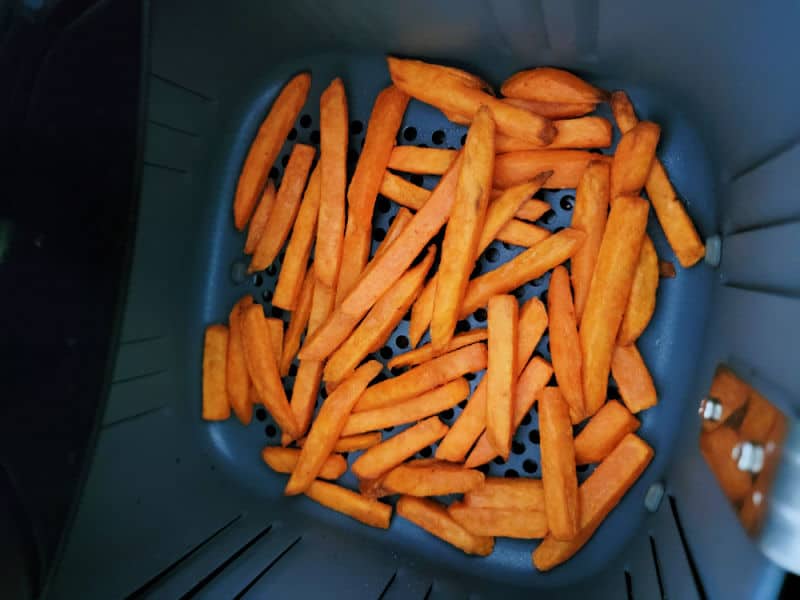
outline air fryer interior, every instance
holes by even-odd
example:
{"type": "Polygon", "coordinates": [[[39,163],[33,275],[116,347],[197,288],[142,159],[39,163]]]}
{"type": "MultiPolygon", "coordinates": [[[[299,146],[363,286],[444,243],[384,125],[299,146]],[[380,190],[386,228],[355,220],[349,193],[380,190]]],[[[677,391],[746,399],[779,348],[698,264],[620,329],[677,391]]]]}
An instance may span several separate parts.
{"type": "MultiPolygon", "coordinates": [[[[750,544],[698,452],[696,407],[718,362],[729,363],[782,398],[800,386],[789,348],[800,333],[797,318],[798,203],[782,194],[797,182],[798,128],[791,99],[797,97],[798,53],[790,51],[790,18],[741,2],[712,8],[693,2],[659,5],[540,2],[392,3],[352,2],[228,3],[224,10],[212,2],[175,2],[152,5],[145,146],[136,250],[114,380],[92,466],[67,549],[52,586],[54,596],[120,597],[137,591],[173,598],[189,592],[212,597],[337,594],[389,598],[524,594],[534,587],[558,597],[753,597],[775,593],[783,575],[750,544]],[[231,203],[240,167],[256,130],[279,88],[296,71],[311,70],[313,83],[308,102],[297,123],[295,141],[318,144],[318,98],[331,79],[341,75],[347,88],[351,127],[349,168],[354,168],[376,92],[389,83],[385,53],[414,56],[469,68],[496,84],[519,68],[545,64],[570,68],[606,89],[627,89],[640,115],[663,126],[659,154],[703,237],[723,236],[722,265],[680,269],[654,216],[647,227],[660,257],[676,264],[677,278],[660,280],[656,315],[639,344],[659,391],[660,405],[642,415],[640,434],[656,451],[654,462],[576,558],[544,575],[531,568],[529,542],[502,539],[489,559],[467,557],[396,516],[388,532],[374,530],[322,508],[306,498],[283,498],[284,477],[270,472],[259,459],[262,446],[279,442],[274,424],[262,410],[247,429],[233,420],[208,425],[199,418],[202,332],[207,323],[224,321],[232,304],[246,292],[269,307],[277,268],[244,277],[243,237],[232,226],[231,203]],[[648,511],[644,500],[654,483],[667,491],[661,502],[648,511]],[[794,259],[794,277],[780,267],[779,255],[794,259]]],[[[437,110],[413,100],[405,117],[398,142],[460,148],[465,130],[448,122],[437,110]]],[[[510,461],[488,467],[492,475],[539,477],[536,411],[518,432],[510,461]]],[[[554,210],[540,223],[551,230],[569,225],[574,191],[545,192],[554,210]]],[[[373,249],[398,208],[380,197],[375,210],[373,249]]],[[[519,251],[495,242],[477,267],[484,273],[519,251]]],[[[403,352],[406,320],[378,355],[403,352]]],[[[546,293],[546,276],[516,291],[521,300],[546,293]]],[[[288,142],[275,166],[279,176],[292,142],[288,142]]],[[[546,336],[536,350],[549,358],[546,336]]],[[[441,416],[451,424],[461,409],[441,416]]],[[[481,326],[478,313],[467,320],[481,326]]]]}

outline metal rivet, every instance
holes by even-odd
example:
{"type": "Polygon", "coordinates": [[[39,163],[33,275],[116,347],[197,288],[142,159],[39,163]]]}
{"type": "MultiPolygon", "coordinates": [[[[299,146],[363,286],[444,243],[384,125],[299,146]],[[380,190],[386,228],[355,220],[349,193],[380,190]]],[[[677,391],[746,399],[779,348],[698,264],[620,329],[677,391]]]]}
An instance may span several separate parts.
{"type": "Polygon", "coordinates": [[[763,494],[759,491],[757,490],[753,492],[752,497],[752,501],[755,506],[759,506],[761,503],[763,499],[763,494]]]}
{"type": "Polygon", "coordinates": [[[721,239],[718,235],[713,235],[706,239],[705,250],[705,255],[704,259],[707,264],[713,267],[718,267],[721,261],[722,244],[721,239]]]}
{"type": "Polygon", "coordinates": [[[731,457],[736,463],[739,470],[754,473],[759,473],[763,467],[765,454],[763,446],[749,441],[745,441],[737,444],[731,451],[731,457]]]}
{"type": "Polygon", "coordinates": [[[663,484],[659,482],[654,482],[649,488],[646,494],[644,501],[645,508],[650,512],[656,512],[658,509],[663,498],[665,491],[663,484]]]}
{"type": "Polygon", "coordinates": [[[698,413],[703,419],[708,421],[719,422],[721,419],[723,407],[722,406],[718,399],[711,397],[704,397],[701,401],[698,409],[698,413]]]}

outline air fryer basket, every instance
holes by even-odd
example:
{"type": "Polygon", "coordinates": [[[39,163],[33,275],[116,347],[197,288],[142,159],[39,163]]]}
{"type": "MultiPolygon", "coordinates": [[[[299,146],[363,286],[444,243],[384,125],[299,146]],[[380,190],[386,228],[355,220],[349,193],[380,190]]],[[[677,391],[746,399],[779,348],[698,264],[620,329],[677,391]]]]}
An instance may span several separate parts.
{"type": "MultiPolygon", "coordinates": [[[[697,450],[697,407],[719,362],[731,363],[770,389],[798,391],[800,379],[789,352],[798,336],[798,203],[781,192],[797,181],[798,126],[788,99],[798,98],[798,53],[789,54],[791,18],[740,2],[708,7],[686,2],[657,7],[628,3],[495,2],[433,3],[312,2],[264,3],[243,1],[220,5],[210,2],[153,2],[151,12],[145,139],[136,247],[113,381],[87,480],[66,546],[49,591],[56,598],[129,596],[280,597],[434,598],[541,594],[545,597],[721,598],[768,597],[776,594],[784,573],[760,554],[744,534],[697,450]],[[388,532],[372,530],[304,499],[282,497],[284,478],[263,467],[259,449],[280,440],[275,425],[262,409],[247,429],[233,420],[210,424],[200,420],[200,372],[203,328],[225,319],[231,305],[246,292],[269,308],[279,262],[265,271],[246,277],[242,235],[232,227],[231,201],[243,159],[260,122],[282,84],[299,70],[312,70],[310,97],[275,167],[279,178],[293,141],[318,144],[318,96],[335,76],[344,78],[351,122],[349,168],[355,167],[375,94],[389,82],[384,56],[388,52],[435,60],[474,70],[496,84],[517,69],[546,63],[570,68],[606,89],[627,89],[640,115],[662,125],[659,154],[703,237],[722,236],[722,265],[680,269],[654,217],[647,227],[660,257],[675,262],[678,277],[660,281],[656,315],[639,343],[659,392],[659,406],[642,414],[641,435],[656,451],[653,463],[576,558],[544,575],[531,568],[529,542],[502,539],[489,559],[470,558],[397,517],[388,532]],[[782,270],[780,255],[795,260],[782,270]]],[[[432,108],[412,100],[397,142],[459,149],[465,132],[432,108]]],[[[517,433],[509,461],[489,464],[489,474],[539,477],[537,416],[534,410],[517,433]]],[[[575,191],[545,192],[553,209],[539,223],[552,230],[569,225],[575,191]]],[[[394,203],[379,197],[374,218],[374,249],[397,210],[394,203]]],[[[519,251],[495,241],[476,267],[484,273],[519,251]]],[[[406,320],[377,354],[384,360],[406,348],[406,320]]],[[[520,300],[546,294],[547,276],[515,290],[520,300]]],[[[472,327],[486,318],[480,311],[467,319],[472,327]]],[[[550,358],[546,336],[536,351],[550,358]]],[[[451,424],[459,408],[440,415],[451,424]]],[[[430,189],[437,179],[425,176],[421,183],[430,189]]]]}

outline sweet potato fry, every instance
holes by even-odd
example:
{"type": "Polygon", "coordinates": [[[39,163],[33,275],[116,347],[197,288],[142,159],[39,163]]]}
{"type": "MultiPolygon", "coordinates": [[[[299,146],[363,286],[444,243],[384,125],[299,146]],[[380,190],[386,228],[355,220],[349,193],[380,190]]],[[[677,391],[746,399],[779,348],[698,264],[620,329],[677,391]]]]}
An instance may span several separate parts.
{"type": "Polygon", "coordinates": [[[387,171],[384,175],[379,192],[383,195],[401,205],[415,211],[419,210],[425,203],[430,196],[431,192],[406,180],[399,176],[387,171]]]}
{"type": "MultiPolygon", "coordinates": [[[[488,379],[484,376],[476,388],[465,407],[437,448],[435,455],[437,459],[455,462],[463,462],[470,449],[485,430],[486,422],[487,390],[488,379]]],[[[487,441],[491,454],[495,455],[493,446],[487,441]]]]}
{"type": "Polygon", "coordinates": [[[349,334],[361,318],[374,304],[377,300],[405,271],[420,252],[447,220],[454,201],[457,176],[461,160],[457,160],[448,172],[442,178],[428,201],[414,216],[395,241],[381,255],[371,262],[353,289],[337,308],[332,318],[306,342],[300,353],[300,358],[322,360],[331,354],[349,334]]]}
{"type": "Polygon", "coordinates": [[[496,269],[471,280],[463,301],[459,318],[465,317],[477,309],[486,305],[490,297],[508,292],[531,280],[541,276],[549,270],[569,259],[579,247],[585,237],[584,233],[567,227],[559,232],[544,239],[496,269]]]}
{"type": "Polygon", "coordinates": [[[652,378],[635,344],[631,344],[627,346],[617,346],[614,350],[611,365],[611,372],[616,382],[623,401],[627,408],[634,414],[651,407],[657,403],[657,396],[652,378]]]}
{"type": "Polygon", "coordinates": [[[479,508],[468,506],[462,502],[455,502],[448,507],[448,512],[452,518],[473,535],[507,537],[521,539],[534,539],[543,538],[548,532],[548,523],[546,514],[542,511],[528,511],[516,509],[485,508],[479,508]]]}
{"type": "Polygon", "coordinates": [[[378,94],[372,110],[362,150],[347,192],[348,220],[345,235],[340,275],[337,285],[337,306],[352,290],[363,270],[368,258],[371,244],[371,231],[374,206],[406,108],[410,98],[395,86],[389,86],[378,94]]]}
{"type": "Polygon", "coordinates": [[[607,101],[608,93],[592,85],[575,75],[565,70],[547,67],[540,67],[518,72],[506,80],[501,87],[501,93],[505,96],[541,102],[572,103],[597,103],[607,101]]]}
{"type": "Polygon", "coordinates": [[[739,434],[743,439],[762,444],[766,444],[775,425],[776,421],[784,419],[782,413],[776,408],[763,396],[755,390],[751,389],[746,410],[739,429],[739,434]]]}
{"type": "Polygon", "coordinates": [[[278,366],[280,369],[280,360],[283,351],[284,325],[282,320],[277,318],[266,318],[268,328],[273,351],[277,361],[278,366]]]}
{"type": "Polygon", "coordinates": [[[309,427],[318,397],[324,363],[317,361],[300,361],[293,388],[290,406],[298,426],[298,435],[291,435],[284,432],[280,444],[286,446],[299,436],[305,434],[309,427]]]}
{"type": "Polygon", "coordinates": [[[250,394],[251,382],[244,353],[241,329],[241,308],[253,305],[253,298],[248,294],[241,298],[233,307],[229,315],[229,330],[226,366],[226,375],[225,379],[229,403],[240,422],[246,426],[252,421],[253,406],[250,400],[250,394]]]}
{"type": "Polygon", "coordinates": [[[438,278],[435,273],[428,281],[423,288],[412,308],[409,326],[409,339],[411,347],[416,347],[430,324],[432,314],[438,278]]]}
{"type": "Polygon", "coordinates": [[[552,208],[549,203],[543,200],[532,198],[522,203],[515,215],[518,218],[527,221],[536,221],[552,208]]]}
{"type": "Polygon", "coordinates": [[[475,263],[475,256],[485,217],[491,187],[494,157],[494,122],[488,107],[480,106],[468,131],[456,191],[456,199],[447,224],[443,241],[431,322],[431,342],[435,350],[441,351],[446,347],[453,335],[458,318],[457,313],[475,263]]]}
{"type": "Polygon", "coordinates": [[[381,365],[376,361],[370,361],[357,369],[350,377],[343,381],[325,401],[312,425],[295,468],[284,491],[287,496],[305,492],[317,476],[326,459],[331,453],[341,435],[342,430],[355,402],[369,383],[381,371],[381,365]]]}
{"type": "Polygon", "coordinates": [[[352,413],[349,417],[342,432],[344,436],[373,431],[417,421],[437,414],[455,406],[461,401],[468,397],[470,391],[468,382],[464,378],[459,378],[418,396],[393,405],[360,412],[352,413]]]}
{"type": "Polygon", "coordinates": [[[515,219],[510,219],[497,234],[498,240],[514,245],[522,247],[529,248],[551,235],[548,230],[538,226],[515,219]]]}
{"type": "Polygon", "coordinates": [[[295,308],[292,312],[288,327],[285,334],[280,366],[280,373],[282,377],[288,375],[290,367],[300,346],[300,341],[308,323],[312,304],[315,282],[314,266],[310,265],[305,275],[295,308]]]}
{"type": "Polygon", "coordinates": [[[441,353],[435,352],[431,344],[427,344],[416,349],[395,356],[387,362],[387,367],[391,369],[410,366],[414,366],[428,361],[442,354],[450,352],[466,346],[486,340],[488,336],[486,329],[474,329],[467,332],[456,334],[441,353]]]}
{"type": "Polygon", "coordinates": [[[714,430],[702,432],[700,436],[700,450],[716,477],[724,494],[730,501],[735,503],[742,499],[752,488],[752,476],[748,472],[740,470],[731,456],[734,447],[741,441],[740,437],[732,428],[725,426],[721,426],[714,430]]]}
{"type": "MultiPolygon", "coordinates": [[[[488,207],[485,220],[476,252],[476,256],[480,255],[498,235],[501,230],[511,221],[513,215],[520,212],[525,205],[524,203],[546,183],[552,173],[546,171],[536,175],[529,181],[511,187],[503,192],[496,200],[492,201],[488,207]]],[[[549,209],[549,204],[545,211],[549,209]]]]}
{"type": "Polygon", "coordinates": [[[653,456],[653,451],[647,444],[634,434],[628,434],[604,461],[600,464],[579,489],[579,502],[580,526],[578,535],[568,541],[559,541],[550,533],[532,554],[533,565],[540,571],[547,571],[569,559],[587,542],[605,518],[647,467],[653,456]]]}
{"type": "Polygon", "coordinates": [[[274,182],[270,179],[268,179],[264,191],[250,221],[244,249],[245,254],[252,255],[256,248],[265,229],[274,204],[276,193],[274,182]]]}
{"type": "Polygon", "coordinates": [[[556,379],[563,398],[567,402],[572,423],[577,423],[583,420],[585,414],[583,402],[582,378],[582,356],[574,308],[570,289],[569,274],[564,266],[558,266],[552,271],[548,292],[548,317],[550,332],[550,346],[552,363],[556,379]]]}
{"type": "Polygon", "coordinates": [[[584,150],[546,150],[530,150],[505,153],[497,156],[495,162],[494,180],[493,184],[495,188],[505,189],[529,180],[537,174],[548,171],[554,172],[542,187],[550,189],[576,188],[583,173],[590,162],[599,160],[610,162],[611,158],[584,150]]]}
{"type": "Polygon", "coordinates": [[[464,375],[467,373],[480,371],[486,367],[487,359],[486,345],[481,344],[473,344],[435,358],[412,369],[401,375],[383,381],[368,388],[354,408],[354,413],[392,405],[417,396],[464,375]]]}
{"type": "Polygon", "coordinates": [[[721,425],[735,412],[745,405],[750,393],[750,387],[743,381],[730,369],[723,365],[719,365],[715,372],[708,395],[720,402],[722,409],[719,420],[703,419],[702,426],[704,430],[711,430],[721,425]]]}
{"type": "Polygon", "coordinates": [[[486,375],[487,381],[486,431],[489,439],[499,455],[507,459],[511,448],[513,408],[516,368],[515,364],[518,335],[518,306],[516,298],[512,295],[499,295],[491,298],[488,303],[488,363],[486,375]]]}
{"type": "Polygon", "coordinates": [[[459,82],[451,76],[443,75],[440,70],[421,61],[399,59],[392,57],[387,57],[390,74],[394,83],[411,96],[436,107],[445,112],[472,117],[476,114],[481,105],[486,105],[491,110],[499,132],[521,138],[534,144],[547,145],[553,140],[556,131],[551,121],[533,113],[505,103],[481,90],[459,82]]]}
{"type": "Polygon", "coordinates": [[[305,492],[305,495],[322,505],[347,515],[363,523],[377,528],[388,529],[390,522],[392,509],[390,505],[366,498],[362,495],[340,486],[322,481],[313,481],[305,492]]]}
{"type": "Polygon", "coordinates": [[[608,214],[610,178],[610,165],[605,162],[594,161],[589,164],[584,172],[576,191],[576,202],[571,224],[572,228],[582,231],[587,235],[584,242],[571,259],[571,273],[576,317],[578,324],[581,321],[605,228],[608,214]]]}
{"type": "Polygon", "coordinates": [[[477,536],[468,532],[451,517],[444,506],[432,500],[410,496],[402,496],[396,504],[397,514],[424,529],[433,535],[460,549],[465,553],[482,556],[488,556],[494,548],[494,537],[477,536]]]}
{"type": "Polygon", "coordinates": [[[432,496],[440,496],[468,492],[482,485],[484,481],[484,474],[476,470],[466,469],[460,465],[438,461],[415,464],[419,460],[408,463],[399,465],[387,473],[381,484],[382,488],[390,494],[400,494],[423,497],[432,496]]]}
{"type": "Polygon", "coordinates": [[[434,260],[435,248],[430,247],[425,259],[406,273],[389,288],[369,311],[364,319],[347,339],[329,358],[324,370],[324,381],[338,382],[353,370],[372,350],[374,346],[383,344],[408,310],[421,289],[426,275],[434,260]]]}
{"type": "Polygon", "coordinates": [[[382,475],[419,451],[443,437],[449,428],[437,417],[430,417],[409,428],[389,439],[365,451],[352,465],[352,471],[359,479],[373,479],[382,475]]]}
{"type": "Polygon", "coordinates": [[[235,195],[233,210],[236,228],[242,230],[249,220],[259,195],[264,187],[270,170],[306,100],[312,79],[309,73],[301,73],[290,80],[278,95],[252,143],[240,174],[235,195]]]}
{"type": "MultiPolygon", "coordinates": [[[[380,443],[383,435],[379,432],[371,432],[342,437],[336,442],[333,451],[335,453],[343,453],[366,449],[380,443]]],[[[297,439],[297,444],[300,448],[305,444],[306,438],[297,439]]]]}
{"type": "Polygon", "coordinates": [[[434,148],[422,148],[415,146],[396,146],[392,151],[388,165],[388,168],[403,172],[427,175],[440,175],[445,173],[457,155],[457,150],[434,148]]]}
{"type": "Polygon", "coordinates": [[[660,135],[660,127],[652,122],[642,121],[623,135],[616,147],[611,170],[611,204],[618,195],[639,195],[646,182],[652,165],[654,161],[656,148],[660,135]]]}
{"type": "Polygon", "coordinates": [[[553,537],[560,540],[569,540],[576,536],[579,530],[579,516],[578,493],[573,439],[568,405],[564,400],[558,387],[546,387],[539,392],[539,420],[542,478],[547,519],[553,537]]]}
{"type": "MultiPolygon", "coordinates": [[[[320,213],[320,170],[317,166],[313,171],[309,179],[282,262],[272,301],[272,305],[290,311],[295,310],[297,302],[303,282],[311,249],[317,229],[318,217],[320,213]]],[[[321,252],[317,251],[316,256],[320,256],[321,252]]]]}
{"type": "Polygon", "coordinates": [[[505,97],[502,101],[530,111],[550,119],[565,119],[581,117],[595,110],[596,106],[595,102],[584,103],[543,102],[510,97],[505,97]]]}
{"type": "MultiPolygon", "coordinates": [[[[662,228],[680,264],[687,269],[702,259],[705,253],[704,245],[682,202],[678,198],[676,193],[661,162],[656,158],[653,162],[645,186],[649,197],[662,228]]],[[[625,134],[639,122],[632,105],[625,92],[617,91],[612,94],[611,105],[618,128],[625,134]]]]}
{"type": "Polygon", "coordinates": [[[278,364],[270,337],[268,326],[263,313],[263,308],[257,304],[243,309],[241,313],[242,337],[246,360],[250,376],[264,405],[283,432],[293,436],[298,436],[298,426],[286,397],[278,369],[278,364]]]}
{"type": "MultiPolygon", "coordinates": [[[[262,449],[262,460],[273,470],[280,473],[292,473],[296,466],[301,452],[300,449],[269,446],[262,449]]],[[[319,472],[318,477],[322,479],[333,480],[337,479],[343,475],[347,469],[347,464],[344,458],[338,454],[330,454],[325,460],[319,472]]]]}
{"type": "Polygon", "coordinates": [[[649,207],[646,201],[636,197],[620,196],[612,206],[597,258],[595,270],[586,303],[579,333],[583,355],[584,405],[588,416],[594,415],[605,401],[610,366],[615,343],[627,303],[645,231],[649,207]]]}
{"type": "Polygon", "coordinates": [[[253,255],[248,271],[252,273],[266,268],[271,265],[287,238],[297,215],[313,159],[316,152],[315,148],[302,144],[296,144],[293,149],[283,177],[281,185],[277,192],[275,202],[265,229],[253,255]]]}
{"type": "Polygon", "coordinates": [[[634,433],[641,423],[623,405],[614,400],[610,400],[590,419],[584,428],[574,440],[576,465],[600,462],[605,459],[628,433],[634,433]]]}
{"type": "Polygon", "coordinates": [[[316,232],[316,247],[315,254],[317,277],[330,288],[335,288],[342,259],[342,252],[345,229],[345,194],[347,183],[347,172],[346,168],[349,133],[349,126],[347,100],[343,82],[337,77],[320,96],[320,160],[319,164],[321,197],[319,208],[319,225],[316,232]]]}
{"type": "Polygon", "coordinates": [[[659,263],[655,248],[649,236],[645,235],[643,241],[627,305],[616,343],[623,346],[631,344],[637,340],[649,323],[655,310],[656,300],[656,293],[659,281],[659,263]]]}
{"type": "MultiPolygon", "coordinates": [[[[548,145],[548,149],[578,149],[607,148],[611,145],[612,137],[612,131],[611,122],[601,117],[592,116],[573,119],[558,120],[554,122],[558,132],[552,142],[548,145]]],[[[495,152],[499,154],[517,151],[534,150],[538,147],[519,139],[501,134],[496,137],[495,152]]]]}
{"type": "Polygon", "coordinates": [[[226,375],[227,353],[229,341],[229,329],[223,325],[211,325],[206,328],[204,342],[203,367],[203,396],[202,413],[203,419],[212,421],[229,419],[230,414],[230,405],[226,385],[226,375]]]}
{"type": "Polygon", "coordinates": [[[376,257],[383,253],[399,235],[408,224],[413,216],[413,215],[406,207],[401,207],[391,222],[389,227],[383,240],[375,252],[375,257],[376,257]]]}
{"type": "Polygon", "coordinates": [[[545,510],[543,485],[541,479],[491,477],[487,477],[482,486],[476,488],[465,494],[463,500],[465,506],[476,508],[487,508],[510,509],[525,511],[544,512],[545,510]]]}

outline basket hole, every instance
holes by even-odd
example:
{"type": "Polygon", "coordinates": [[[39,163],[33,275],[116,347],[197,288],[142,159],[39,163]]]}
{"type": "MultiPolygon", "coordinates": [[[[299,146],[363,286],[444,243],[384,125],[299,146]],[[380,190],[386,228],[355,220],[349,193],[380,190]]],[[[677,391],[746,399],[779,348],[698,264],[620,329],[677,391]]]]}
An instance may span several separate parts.
{"type": "Polygon", "coordinates": [[[578,473],[582,473],[586,472],[589,468],[589,464],[581,464],[583,465],[579,465],[575,468],[578,473]]]}
{"type": "Polygon", "coordinates": [[[424,180],[424,179],[423,175],[417,174],[412,174],[410,177],[410,181],[415,185],[419,186],[423,186],[424,180]]]}
{"type": "Polygon", "coordinates": [[[359,158],[359,154],[353,147],[349,148],[347,156],[347,160],[352,163],[357,163],[357,162],[359,158]]]}
{"type": "Polygon", "coordinates": [[[262,294],[262,297],[264,301],[268,303],[272,301],[273,295],[273,294],[272,290],[264,290],[262,294]]]}
{"type": "Polygon", "coordinates": [[[527,426],[531,424],[532,418],[530,414],[531,413],[526,413],[521,422],[522,427],[523,426],[527,426]]]}
{"type": "Polygon", "coordinates": [[[432,135],[432,140],[434,144],[438,145],[442,145],[445,141],[446,138],[444,130],[435,130],[432,135]]]}
{"type": "Polygon", "coordinates": [[[289,155],[284,155],[281,160],[281,163],[284,168],[288,165],[289,159],[289,155]]]}
{"type": "Polygon", "coordinates": [[[388,432],[392,432],[394,428],[393,426],[390,426],[383,429],[385,430],[383,431],[388,432]]]}
{"type": "Polygon", "coordinates": [[[499,258],[499,251],[495,248],[491,248],[487,249],[485,255],[487,260],[492,263],[496,262],[499,258]]]}
{"type": "Polygon", "coordinates": [[[476,321],[481,322],[481,323],[486,322],[487,318],[487,314],[486,309],[482,308],[480,308],[476,310],[474,314],[476,321]]]}
{"type": "Polygon", "coordinates": [[[310,127],[312,123],[312,119],[310,115],[306,114],[303,114],[300,119],[300,123],[301,127],[306,128],[310,127]]]}
{"type": "Polygon", "coordinates": [[[271,424],[265,427],[265,433],[268,438],[272,438],[276,436],[277,432],[277,430],[275,426],[271,424]]]}
{"type": "Polygon", "coordinates": [[[509,478],[517,478],[519,477],[519,473],[514,469],[509,469],[505,471],[504,476],[504,477],[509,478]]]}
{"type": "Polygon", "coordinates": [[[357,135],[363,132],[363,123],[359,120],[353,120],[350,125],[350,131],[351,135],[357,135]]]}
{"type": "Polygon", "coordinates": [[[556,216],[556,212],[550,209],[542,215],[539,220],[542,223],[546,225],[551,223],[556,216]]]}
{"type": "Polygon", "coordinates": [[[502,242],[502,246],[507,250],[511,250],[513,247],[513,245],[507,242],[502,242]]]}
{"type": "Polygon", "coordinates": [[[274,277],[277,273],[277,265],[274,263],[265,269],[265,270],[267,274],[274,277]]]}
{"type": "Polygon", "coordinates": [[[523,470],[527,473],[531,474],[536,472],[538,470],[538,466],[537,462],[531,459],[526,459],[523,463],[523,470]]]}
{"type": "MultiPolygon", "coordinates": [[[[467,400],[465,399],[458,403],[459,408],[463,409],[466,408],[467,404],[467,400]]],[[[471,374],[469,375],[473,375],[473,379],[474,378],[474,374],[471,374]]]]}
{"type": "Polygon", "coordinates": [[[520,442],[516,441],[512,441],[512,453],[518,455],[524,454],[525,450],[525,445],[520,442]]]}
{"type": "Polygon", "coordinates": [[[296,364],[292,363],[289,368],[288,372],[289,376],[294,377],[297,375],[298,368],[296,364]]]}
{"type": "MultiPolygon", "coordinates": [[[[528,436],[530,441],[534,444],[539,445],[540,443],[540,437],[539,430],[537,429],[533,429],[529,432],[528,436]]],[[[537,405],[538,407],[538,402],[537,405]]]]}
{"type": "Polygon", "coordinates": [[[395,366],[390,369],[390,371],[393,376],[397,376],[401,374],[403,372],[402,367],[399,367],[395,366]]]}
{"type": "Polygon", "coordinates": [[[403,132],[403,138],[407,141],[414,141],[417,136],[417,131],[415,127],[407,127],[403,132]]]}
{"type": "Polygon", "coordinates": [[[390,212],[391,208],[390,201],[386,198],[382,196],[379,196],[376,203],[376,207],[379,212],[384,214],[390,212]]]}
{"type": "Polygon", "coordinates": [[[395,342],[398,348],[403,349],[407,348],[409,344],[409,341],[407,337],[403,335],[401,335],[396,338],[395,342]]]}
{"type": "Polygon", "coordinates": [[[495,464],[500,466],[504,465],[506,461],[500,456],[498,456],[494,458],[493,461],[495,464]]]}
{"type": "Polygon", "coordinates": [[[390,347],[386,346],[385,345],[382,349],[381,347],[380,353],[381,357],[386,360],[391,359],[393,356],[393,351],[390,347]]]}
{"type": "Polygon", "coordinates": [[[326,400],[328,395],[327,390],[325,386],[320,386],[320,397],[324,400],[325,398],[326,400]]]}
{"type": "Polygon", "coordinates": [[[562,197],[560,201],[560,205],[563,210],[567,211],[571,211],[574,206],[574,197],[570,195],[565,195],[567,196],[562,197]]]}
{"type": "Polygon", "coordinates": [[[467,136],[466,133],[462,135],[460,139],[460,145],[463,147],[465,145],[467,136]]]}
{"type": "Polygon", "coordinates": [[[443,420],[449,420],[453,418],[454,414],[454,410],[451,408],[445,410],[438,414],[443,420]]]}
{"type": "Polygon", "coordinates": [[[476,374],[471,372],[467,373],[464,376],[467,381],[472,381],[476,378],[476,374]]]}
{"type": "Polygon", "coordinates": [[[375,241],[381,242],[385,239],[386,233],[386,231],[382,228],[378,227],[373,229],[373,236],[372,236],[375,241]]]}
{"type": "Polygon", "coordinates": [[[432,456],[433,452],[432,448],[429,446],[430,447],[423,448],[420,452],[419,454],[424,458],[429,458],[432,456]]]}
{"type": "Polygon", "coordinates": [[[274,306],[272,307],[271,308],[271,316],[275,318],[282,319],[284,315],[284,310],[280,308],[274,306]]]}
{"type": "Polygon", "coordinates": [[[319,144],[320,140],[320,134],[319,130],[313,130],[310,135],[309,139],[312,144],[319,144]]]}
{"type": "Polygon", "coordinates": [[[269,174],[269,178],[273,180],[273,182],[277,180],[278,179],[280,175],[280,171],[276,167],[272,167],[269,174]]]}
{"type": "Polygon", "coordinates": [[[296,128],[292,128],[288,134],[286,138],[290,141],[296,140],[298,133],[296,128]]]}
{"type": "Polygon", "coordinates": [[[402,319],[402,320],[406,322],[410,322],[411,318],[411,309],[409,309],[405,314],[402,319]]]}
{"type": "Polygon", "coordinates": [[[262,408],[257,408],[255,414],[256,418],[258,421],[262,421],[266,420],[267,414],[266,415],[266,410],[262,408]]]}
{"type": "Polygon", "coordinates": [[[259,287],[262,285],[263,281],[262,275],[259,273],[257,273],[253,276],[252,281],[254,286],[259,287]]]}

